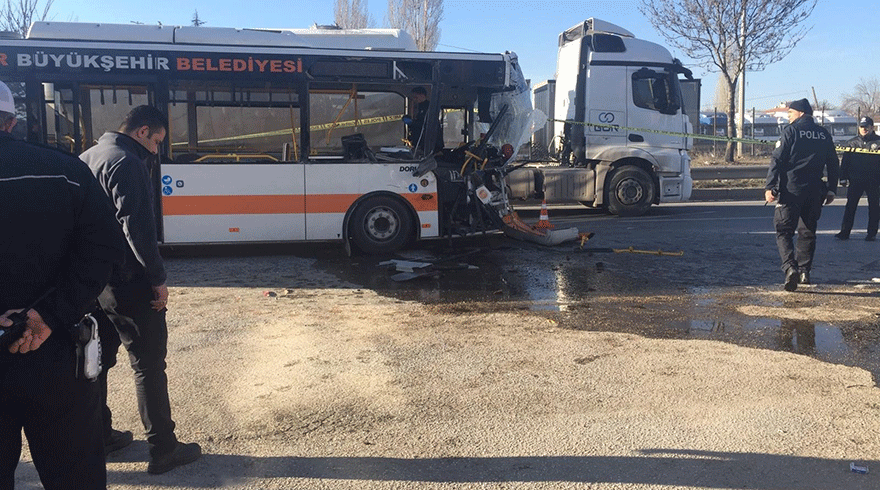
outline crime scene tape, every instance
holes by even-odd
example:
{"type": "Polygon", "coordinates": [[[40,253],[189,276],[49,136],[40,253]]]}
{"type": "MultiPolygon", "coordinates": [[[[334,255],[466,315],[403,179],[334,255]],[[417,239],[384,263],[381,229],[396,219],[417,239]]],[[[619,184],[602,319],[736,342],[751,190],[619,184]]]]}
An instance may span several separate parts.
{"type": "MultiPolygon", "coordinates": [[[[342,128],[357,127],[394,122],[400,122],[403,115],[390,115],[376,117],[350,120],[331,123],[319,124],[310,126],[310,132],[342,128]]],[[[220,143],[230,141],[239,141],[249,139],[283,136],[300,133],[299,127],[256,133],[246,134],[208,139],[199,140],[199,144],[214,143],[220,143]]],[[[171,146],[183,145],[187,145],[187,142],[175,142],[171,146]]]]}
{"type": "MultiPolygon", "coordinates": [[[[772,145],[776,146],[777,141],[769,141],[745,138],[733,138],[722,136],[708,135],[688,133],[663,131],[647,128],[638,128],[612,124],[602,123],[552,119],[548,118],[548,121],[612,129],[617,130],[621,130],[645,132],[669,136],[686,137],[694,139],[698,139],[727,142],[739,142],[749,144],[772,145]]],[[[880,150],[873,150],[835,145],[836,152],[846,152],[872,154],[880,154],[880,150]]]]}

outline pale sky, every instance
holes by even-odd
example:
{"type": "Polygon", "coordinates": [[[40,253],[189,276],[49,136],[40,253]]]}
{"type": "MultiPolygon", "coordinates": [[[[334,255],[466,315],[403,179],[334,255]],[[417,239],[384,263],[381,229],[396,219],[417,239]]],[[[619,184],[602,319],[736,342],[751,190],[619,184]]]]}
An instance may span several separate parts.
{"type": "MultiPolygon", "coordinates": [[[[554,77],[557,41],[560,32],[590,17],[595,17],[621,26],[640,38],[666,45],[665,41],[638,10],[639,0],[445,0],[439,51],[517,52],[525,76],[535,84],[554,77]]],[[[879,8],[876,0],[820,0],[807,24],[813,28],[786,58],[762,71],[747,74],[746,107],[764,109],[775,106],[781,101],[806,97],[812,102],[814,89],[818,100],[839,105],[844,94],[851,93],[860,81],[880,76],[877,59],[880,55],[879,8]]],[[[51,12],[53,20],[66,21],[117,23],[141,22],[146,24],[189,25],[196,10],[207,27],[307,28],[313,24],[333,24],[333,0],[261,0],[250,2],[223,0],[154,0],[150,2],[121,2],[117,0],[55,0],[51,12]]],[[[713,105],[717,74],[698,67],[682,53],[667,46],[702,82],[701,106],[709,108],[713,105]]],[[[377,27],[383,27],[387,9],[386,0],[366,0],[377,27]]]]}

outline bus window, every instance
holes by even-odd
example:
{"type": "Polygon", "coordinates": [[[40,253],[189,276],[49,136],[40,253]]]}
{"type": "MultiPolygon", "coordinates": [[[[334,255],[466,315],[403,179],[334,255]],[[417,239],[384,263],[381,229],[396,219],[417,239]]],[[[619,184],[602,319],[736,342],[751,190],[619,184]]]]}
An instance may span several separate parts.
{"type": "Polygon", "coordinates": [[[297,94],[286,89],[240,88],[207,88],[202,85],[197,88],[179,87],[170,91],[169,119],[170,130],[169,135],[172,161],[214,163],[221,161],[279,161],[299,159],[300,114],[297,94]]]}
{"type": "Polygon", "coordinates": [[[444,146],[450,148],[456,148],[469,141],[467,118],[468,114],[465,108],[446,108],[442,111],[443,117],[442,122],[444,146]]]}
{"type": "MultiPolygon", "coordinates": [[[[77,147],[76,138],[82,132],[77,130],[77,123],[75,114],[81,114],[80,109],[74,110],[73,92],[72,88],[64,88],[52,83],[44,83],[45,118],[47,129],[47,144],[71,153],[79,153],[80,148],[77,147]]],[[[82,125],[80,121],[80,130],[82,125]]]]}
{"type": "MultiPolygon", "coordinates": [[[[345,160],[347,143],[354,140],[348,137],[344,146],[342,138],[354,135],[361,134],[366,146],[373,152],[378,152],[381,147],[402,147],[405,133],[405,127],[401,120],[405,112],[405,98],[398,93],[358,91],[355,86],[348,90],[329,90],[313,89],[309,95],[311,126],[310,146],[313,158],[340,161],[345,160]]],[[[349,156],[350,160],[361,160],[358,156],[353,157],[349,156]]],[[[359,141],[362,137],[354,137],[359,141]]],[[[362,152],[355,152],[362,156],[362,152]]]]}
{"type": "Polygon", "coordinates": [[[83,150],[87,149],[95,144],[102,134],[108,131],[116,131],[124,118],[134,107],[151,104],[145,86],[82,86],[82,93],[88,95],[83,98],[84,102],[83,119],[83,150]]]}

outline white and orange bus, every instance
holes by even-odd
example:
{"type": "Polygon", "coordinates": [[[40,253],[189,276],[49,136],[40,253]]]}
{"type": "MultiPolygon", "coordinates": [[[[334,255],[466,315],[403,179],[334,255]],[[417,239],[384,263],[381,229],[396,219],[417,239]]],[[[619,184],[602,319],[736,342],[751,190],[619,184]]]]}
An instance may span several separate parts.
{"type": "Polygon", "coordinates": [[[115,129],[132,106],[154,104],[169,115],[170,129],[154,168],[160,240],[164,245],[248,242],[339,241],[371,254],[391,253],[413,240],[471,234],[500,228],[509,208],[504,177],[513,149],[528,140],[527,121],[532,112],[528,89],[514,54],[416,52],[407,33],[391,30],[335,31],[305,30],[272,30],[37,22],[23,40],[10,35],[0,41],[0,78],[12,88],[21,117],[22,137],[78,154],[95,143],[103,132],[115,129]],[[403,116],[411,113],[414,87],[424,87],[430,99],[424,130],[415,145],[409,144],[403,116]]]}

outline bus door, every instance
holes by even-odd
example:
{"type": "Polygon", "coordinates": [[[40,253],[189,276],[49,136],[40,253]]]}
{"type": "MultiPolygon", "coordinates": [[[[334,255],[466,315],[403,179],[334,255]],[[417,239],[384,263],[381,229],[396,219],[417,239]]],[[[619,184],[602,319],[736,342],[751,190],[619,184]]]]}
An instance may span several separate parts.
{"type": "Polygon", "coordinates": [[[352,85],[310,86],[309,99],[310,131],[310,152],[305,170],[307,225],[308,239],[330,240],[341,239],[346,214],[362,196],[372,193],[385,193],[382,199],[398,216],[391,218],[391,228],[398,224],[408,230],[414,223],[408,213],[403,213],[396,204],[405,204],[412,179],[413,156],[410,148],[405,145],[406,128],[402,120],[406,112],[406,98],[400,93],[352,85]]]}
{"type": "Polygon", "coordinates": [[[299,241],[306,239],[303,165],[301,159],[300,107],[298,93],[292,87],[234,86],[230,83],[178,82],[171,87],[168,110],[170,127],[168,158],[162,164],[161,187],[165,243],[205,243],[299,241]]]}

